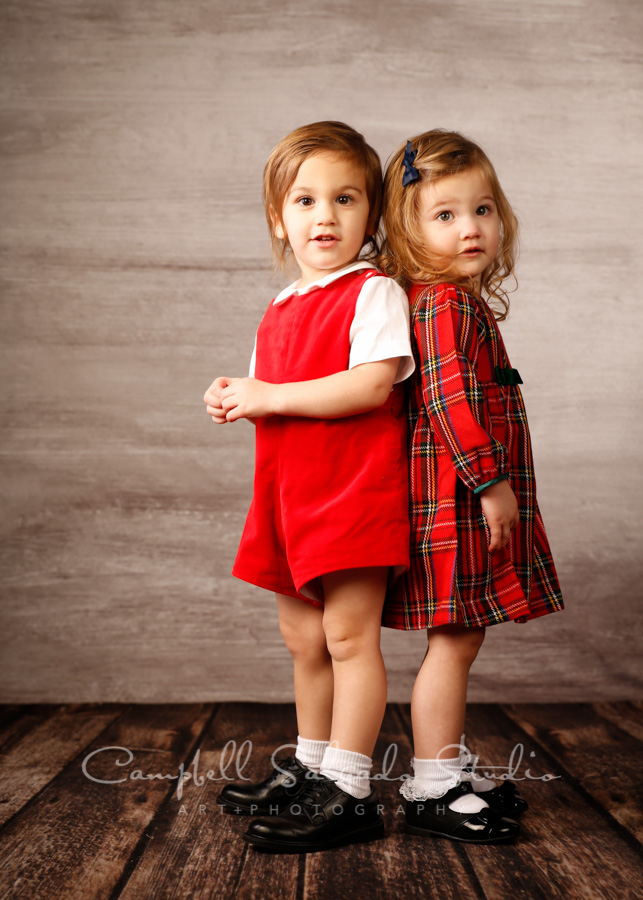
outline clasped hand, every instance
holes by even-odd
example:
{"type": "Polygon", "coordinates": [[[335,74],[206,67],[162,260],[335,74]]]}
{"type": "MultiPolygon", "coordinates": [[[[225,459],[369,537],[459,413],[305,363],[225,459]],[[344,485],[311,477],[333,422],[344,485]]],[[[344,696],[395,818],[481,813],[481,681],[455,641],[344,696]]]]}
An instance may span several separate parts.
{"type": "Polygon", "coordinates": [[[223,424],[243,418],[252,418],[265,417],[274,414],[273,399],[275,385],[251,377],[239,378],[229,378],[224,376],[216,379],[209,387],[204,396],[207,412],[216,424],[223,424]]]}

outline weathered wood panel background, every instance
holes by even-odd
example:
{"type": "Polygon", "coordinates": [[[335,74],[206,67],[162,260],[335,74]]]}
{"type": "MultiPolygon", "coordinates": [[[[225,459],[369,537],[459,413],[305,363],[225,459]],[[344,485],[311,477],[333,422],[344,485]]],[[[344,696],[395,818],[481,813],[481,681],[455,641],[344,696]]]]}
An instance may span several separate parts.
{"type": "MultiPolygon", "coordinates": [[[[249,424],[214,428],[202,409],[202,392],[215,375],[245,373],[257,321],[281,281],[271,274],[260,193],[261,167],[276,140],[297,125],[330,117],[360,128],[385,159],[408,135],[438,125],[462,130],[485,145],[522,222],[521,284],[503,333],[523,378],[533,434],[541,503],[563,585],[568,610],[522,627],[513,624],[491,629],[472,677],[471,700],[517,702],[628,698],[640,694],[641,546],[640,250],[643,8],[637,0],[489,0],[311,3],[306,0],[253,0],[138,3],[134,0],[1,0],[0,19],[2,218],[2,700],[12,702],[290,700],[291,662],[280,640],[273,598],[228,576],[251,494],[253,435],[249,424]]],[[[426,644],[424,634],[384,633],[391,700],[406,701],[426,644]]]]}

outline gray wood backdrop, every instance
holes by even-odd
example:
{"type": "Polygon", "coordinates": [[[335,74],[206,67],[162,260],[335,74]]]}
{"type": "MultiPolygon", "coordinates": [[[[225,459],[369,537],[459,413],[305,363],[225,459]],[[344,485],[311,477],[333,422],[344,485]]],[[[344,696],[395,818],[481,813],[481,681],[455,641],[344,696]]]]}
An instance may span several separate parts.
{"type": "MultiPolygon", "coordinates": [[[[292,698],[290,658],[281,643],[273,597],[228,575],[251,495],[253,431],[246,423],[216,429],[203,412],[201,396],[215,374],[245,374],[257,321],[283,279],[272,275],[260,196],[261,168],[275,142],[297,125],[327,118],[345,120],[364,132],[384,159],[409,135],[436,126],[460,129],[486,147],[523,225],[519,285],[503,334],[523,378],[533,437],[541,504],[562,581],[568,610],[523,626],[510,623],[491,629],[472,674],[470,700],[521,701],[627,698],[640,694],[641,528],[640,264],[643,16],[640,0],[419,0],[311,3],[306,0],[154,0],[4,0],[0,3],[2,136],[2,641],[1,698],[4,702],[286,700],[292,698]]],[[[392,700],[407,701],[425,647],[424,633],[383,633],[392,700]]]]}

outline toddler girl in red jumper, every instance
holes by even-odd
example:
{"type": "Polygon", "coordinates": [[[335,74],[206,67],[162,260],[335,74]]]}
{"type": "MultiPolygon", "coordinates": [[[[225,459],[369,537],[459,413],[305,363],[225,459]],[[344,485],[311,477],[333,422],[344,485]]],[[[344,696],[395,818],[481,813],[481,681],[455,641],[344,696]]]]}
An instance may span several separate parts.
{"type": "Polygon", "coordinates": [[[410,382],[409,429],[411,541],[411,567],[384,609],[384,625],[401,629],[428,629],[429,646],[413,691],[414,776],[404,783],[407,830],[476,843],[504,842],[517,836],[518,823],[501,815],[516,816],[527,807],[508,781],[500,787],[468,770],[466,752],[460,741],[464,726],[468,673],[484,639],[485,627],[510,620],[523,622],[563,609],[563,601],[536,497],[531,447],[518,370],[512,369],[495,321],[505,318],[509,304],[501,283],[514,272],[518,224],[490,162],[480,147],[457,133],[434,129],[405,143],[390,160],[385,179],[383,223],[387,234],[380,265],[409,292],[415,371],[410,382]]]}
{"type": "Polygon", "coordinates": [[[273,300],[260,323],[249,378],[218,377],[204,395],[208,413],[218,425],[248,417],[257,424],[254,494],[233,571],[235,576],[276,593],[281,633],[294,661],[295,696],[299,734],[295,756],[279,760],[270,776],[260,784],[227,786],[218,802],[240,813],[279,814],[253,821],[244,838],[260,848],[276,851],[305,852],[383,836],[382,818],[370,782],[371,756],[385,710],[386,676],[379,645],[382,612],[387,586],[409,566],[409,536],[405,405],[401,383],[413,370],[407,299],[402,289],[359,255],[377,231],[381,207],[382,176],[378,156],[358,132],[341,123],[323,122],[300,128],[282,140],[271,154],[264,172],[264,203],[275,256],[280,263],[292,252],[301,276],[273,300]]]}

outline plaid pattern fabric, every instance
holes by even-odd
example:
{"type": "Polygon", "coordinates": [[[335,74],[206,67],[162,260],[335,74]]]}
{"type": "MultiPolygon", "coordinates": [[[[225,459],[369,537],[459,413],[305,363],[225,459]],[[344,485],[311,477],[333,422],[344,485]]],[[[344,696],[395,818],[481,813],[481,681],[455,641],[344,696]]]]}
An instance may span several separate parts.
{"type": "Polygon", "coordinates": [[[450,283],[430,286],[415,285],[410,292],[412,330],[416,370],[410,381],[409,416],[410,473],[411,568],[393,587],[383,612],[383,625],[404,630],[422,629],[447,624],[474,626],[491,625],[512,619],[521,622],[563,609],[563,601],[537,501],[530,438],[522,395],[517,384],[498,384],[496,369],[511,368],[495,319],[485,302],[450,283]],[[476,489],[502,476],[507,477],[520,505],[520,521],[504,550],[488,554],[488,530],[476,489]]]}

